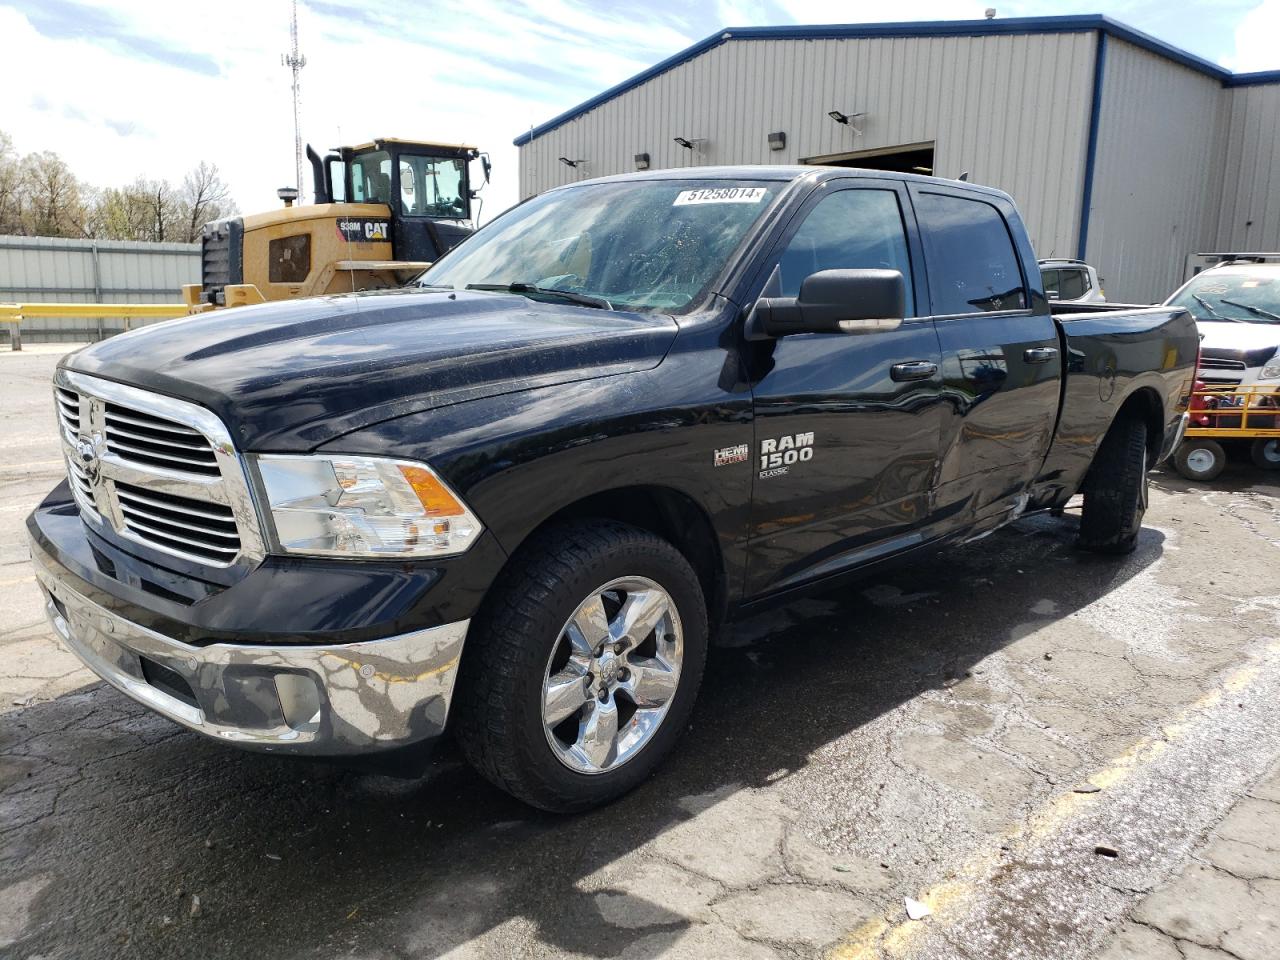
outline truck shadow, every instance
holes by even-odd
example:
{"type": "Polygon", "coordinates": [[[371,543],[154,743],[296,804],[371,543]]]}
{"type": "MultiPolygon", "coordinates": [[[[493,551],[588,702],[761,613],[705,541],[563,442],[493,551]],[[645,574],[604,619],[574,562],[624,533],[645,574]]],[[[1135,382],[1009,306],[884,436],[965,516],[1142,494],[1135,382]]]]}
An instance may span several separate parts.
{"type": "MultiPolygon", "coordinates": [[[[594,956],[657,956],[686,931],[690,921],[648,905],[643,923],[631,928],[611,923],[582,881],[690,818],[689,796],[727,797],[805,768],[816,750],[933,689],[951,684],[1012,640],[1012,629],[1041,598],[1052,597],[1058,618],[1068,616],[1142,572],[1162,555],[1164,537],[1148,527],[1135,554],[1118,561],[1072,551],[1075,520],[1034,517],[970,546],[950,550],[908,568],[741,622],[714,645],[691,729],[656,778],[609,808],[570,818],[538,814],[490,787],[446,749],[423,780],[403,781],[224,749],[153,716],[101,684],[6,715],[0,737],[0,863],[9,882],[34,881],[24,954],[108,956],[439,956],[501,926],[517,938],[535,937],[553,951],[594,956]],[[200,898],[199,916],[190,915],[192,894],[200,898]]],[[[642,898],[614,890],[610,915],[642,898]]]]}

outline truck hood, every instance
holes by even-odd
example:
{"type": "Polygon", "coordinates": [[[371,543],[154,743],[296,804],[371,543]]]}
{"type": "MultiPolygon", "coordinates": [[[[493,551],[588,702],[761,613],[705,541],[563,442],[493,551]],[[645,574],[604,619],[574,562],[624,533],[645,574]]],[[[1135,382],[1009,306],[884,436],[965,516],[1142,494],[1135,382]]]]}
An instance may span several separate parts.
{"type": "Polygon", "coordinates": [[[1274,349],[1280,346],[1280,324],[1260,323],[1245,323],[1198,320],[1197,325],[1203,338],[1201,344],[1203,349],[1238,351],[1252,351],[1267,347],[1274,349]]]}
{"type": "Polygon", "coordinates": [[[86,347],[62,361],[70,369],[193,401],[218,413],[243,451],[305,451],[355,430],[390,418],[463,401],[528,389],[652,368],[660,363],[678,331],[672,318],[533,301],[523,296],[499,292],[398,291],[337,296],[220,310],[147,327],[86,347]]]}

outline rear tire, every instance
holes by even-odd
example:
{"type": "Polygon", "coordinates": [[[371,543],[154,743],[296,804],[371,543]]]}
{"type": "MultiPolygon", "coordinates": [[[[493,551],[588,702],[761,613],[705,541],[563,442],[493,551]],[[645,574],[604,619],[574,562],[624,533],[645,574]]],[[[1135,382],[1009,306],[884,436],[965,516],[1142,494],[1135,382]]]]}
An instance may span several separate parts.
{"type": "Polygon", "coordinates": [[[1199,482],[1208,482],[1216,478],[1225,469],[1227,458],[1225,450],[1217,441],[1203,438],[1184,440],[1175,453],[1174,466],[1178,473],[1186,479],[1199,482]]]}
{"type": "Polygon", "coordinates": [[[1255,464],[1264,469],[1271,470],[1280,469],[1280,438],[1259,438],[1252,443],[1251,455],[1255,464]]]}
{"type": "Polygon", "coordinates": [[[501,789],[535,807],[554,812],[581,811],[609,802],[637,786],[653,772],[686,728],[705,666],[708,635],[706,605],[697,575],[677,548],[652,533],[611,520],[569,523],[535,534],[514,558],[474,622],[462,664],[452,726],[465,757],[476,770],[501,789]],[[636,616],[628,621],[626,603],[636,616]],[[611,747],[600,746],[610,736],[611,747]]]}
{"type": "Polygon", "coordinates": [[[1115,421],[1104,438],[1083,485],[1084,501],[1078,546],[1082,549],[1105,554],[1126,554],[1133,551],[1147,505],[1147,434],[1145,422],[1132,416],[1115,421]]]}

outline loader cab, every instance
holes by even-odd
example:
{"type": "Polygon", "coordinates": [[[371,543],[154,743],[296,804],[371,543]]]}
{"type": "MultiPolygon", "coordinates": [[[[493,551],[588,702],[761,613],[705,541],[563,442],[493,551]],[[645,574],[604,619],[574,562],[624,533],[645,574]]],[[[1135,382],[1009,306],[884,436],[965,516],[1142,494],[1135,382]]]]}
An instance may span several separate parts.
{"type": "Polygon", "coordinates": [[[471,183],[471,162],[479,159],[484,180],[488,181],[489,159],[472,146],[389,139],[380,139],[354,147],[339,147],[328,155],[317,172],[316,195],[341,203],[384,204],[389,208],[391,240],[395,259],[402,261],[433,261],[474,231],[472,205],[475,195],[471,183]]]}
{"type": "MultiPolygon", "coordinates": [[[[262,213],[230,217],[206,225],[203,229],[201,283],[183,285],[183,298],[191,312],[312,296],[389,288],[404,285],[474,231],[473,219],[479,188],[489,181],[489,157],[472,146],[389,139],[335,149],[323,158],[309,145],[306,149],[314,186],[314,204],[292,204],[262,213]]],[[[292,186],[279,196],[297,195],[292,186]]]]}

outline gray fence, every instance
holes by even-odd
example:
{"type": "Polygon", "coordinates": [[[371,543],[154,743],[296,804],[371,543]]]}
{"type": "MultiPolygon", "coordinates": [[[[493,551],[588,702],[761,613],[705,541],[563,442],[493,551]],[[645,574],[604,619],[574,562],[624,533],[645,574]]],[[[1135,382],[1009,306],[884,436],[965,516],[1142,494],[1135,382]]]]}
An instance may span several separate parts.
{"type": "MultiPolygon", "coordinates": [[[[200,245],[29,237],[0,235],[0,302],[145,303],[181,303],[181,285],[200,282],[200,245]]],[[[22,331],[28,342],[93,340],[124,330],[124,320],[111,318],[92,320],[31,319],[23,322],[22,331]]],[[[157,321],[131,320],[133,326],[157,321]]]]}

